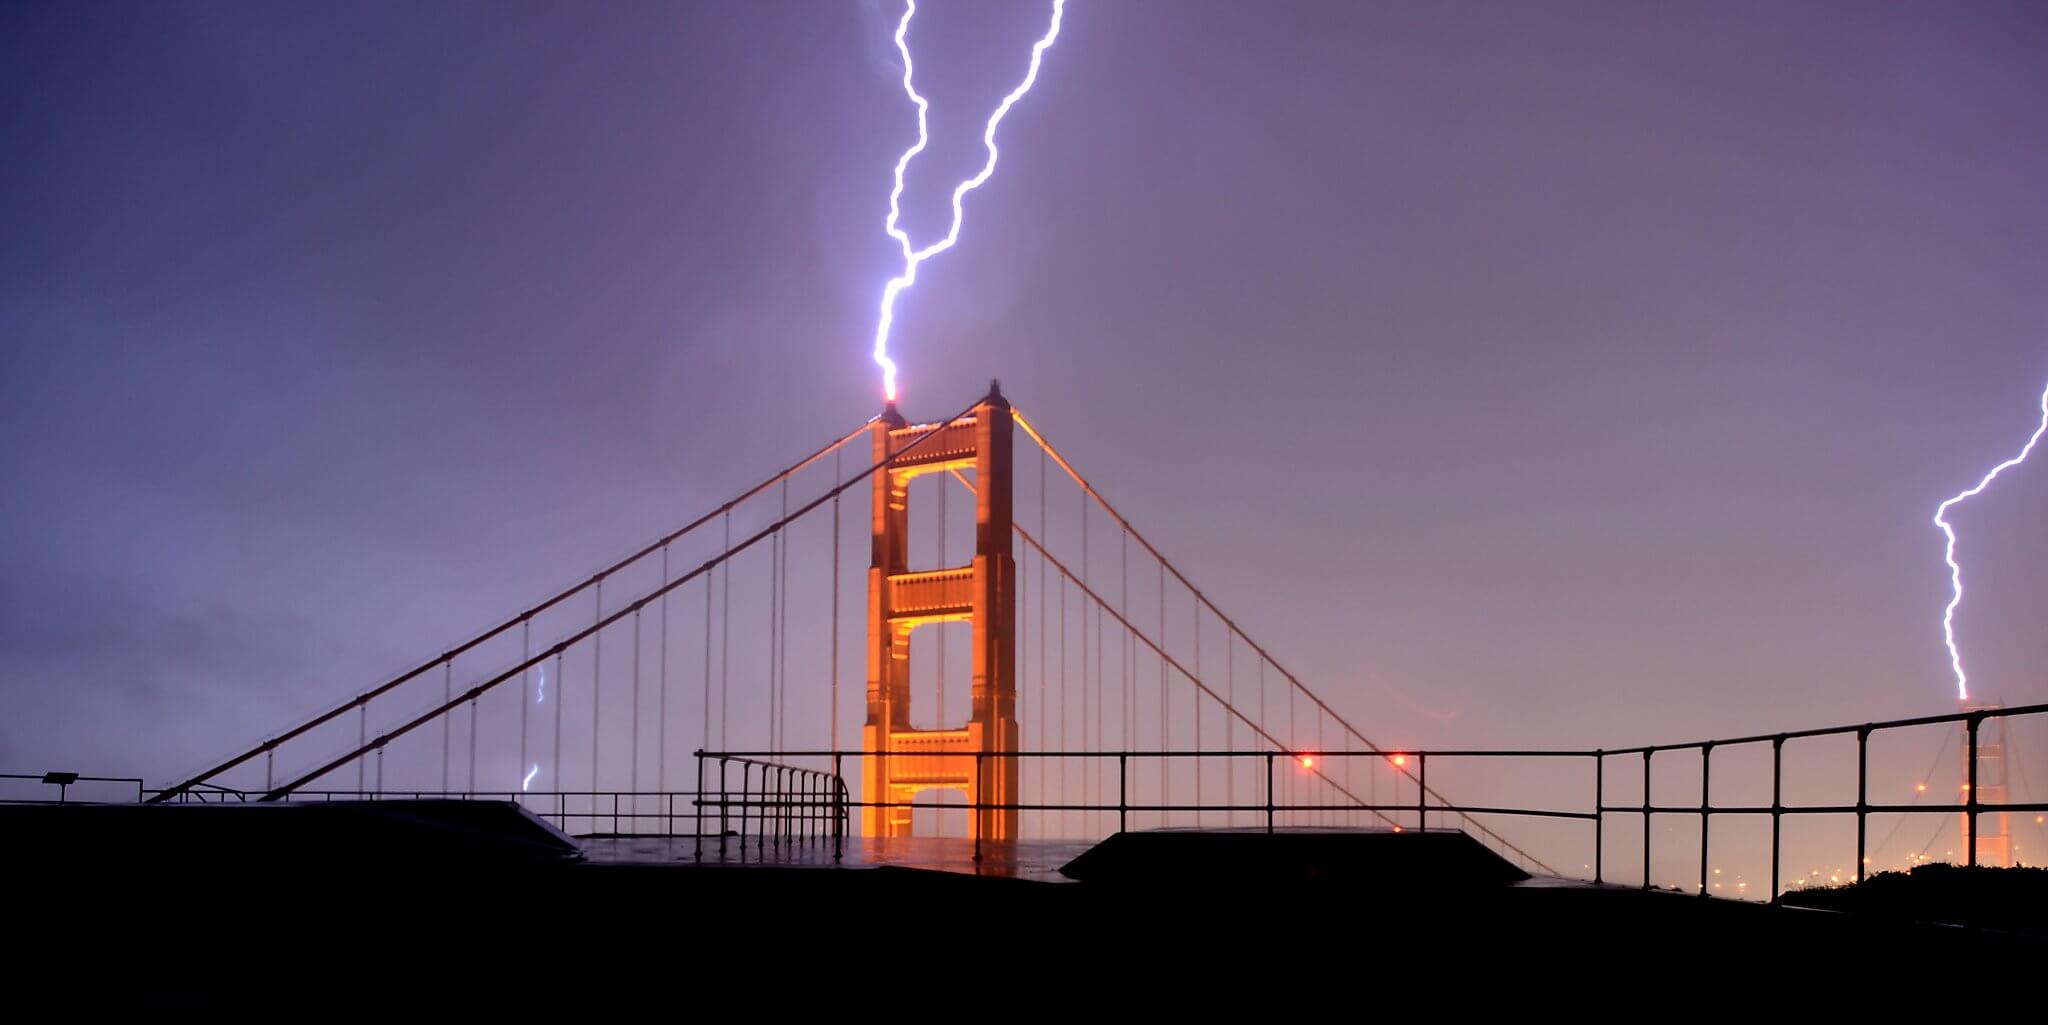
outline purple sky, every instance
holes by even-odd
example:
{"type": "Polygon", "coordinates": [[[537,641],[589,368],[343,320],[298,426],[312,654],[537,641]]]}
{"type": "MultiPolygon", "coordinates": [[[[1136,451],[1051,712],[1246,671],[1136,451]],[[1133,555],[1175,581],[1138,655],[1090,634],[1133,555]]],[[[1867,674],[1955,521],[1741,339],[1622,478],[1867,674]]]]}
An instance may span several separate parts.
{"type": "MultiPolygon", "coordinates": [[[[1036,88],[1003,125],[1001,170],[970,202],[964,236],[900,303],[896,340],[908,413],[951,413],[995,378],[1228,611],[1370,733],[1397,744],[1617,745],[1951,711],[1938,617],[1947,592],[1933,505],[2012,453],[2035,424],[2048,354],[2048,10],[2037,4],[1074,3],[1036,88]]],[[[891,163],[915,133],[890,42],[895,4],[13,4],[0,22],[0,768],[176,775],[420,660],[719,501],[877,407],[867,345],[894,249],[881,230],[891,163]]],[[[1957,514],[1970,597],[1958,622],[1983,697],[2048,701],[2048,468],[2023,467],[1957,514]]],[[[979,118],[1015,80],[1046,5],[930,5],[912,34],[935,141],[911,176],[905,220],[920,240],[943,228],[945,186],[979,162],[979,118]]]]}

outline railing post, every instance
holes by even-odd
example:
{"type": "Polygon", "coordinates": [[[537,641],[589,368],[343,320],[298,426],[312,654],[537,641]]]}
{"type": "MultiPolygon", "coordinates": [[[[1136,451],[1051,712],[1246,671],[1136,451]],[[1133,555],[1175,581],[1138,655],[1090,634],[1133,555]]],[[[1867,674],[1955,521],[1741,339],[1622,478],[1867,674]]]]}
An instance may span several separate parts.
{"type": "Polygon", "coordinates": [[[1594,754],[1596,766],[1595,834],[1594,881],[1597,885],[1603,881],[1604,832],[1604,753],[1597,749],[1594,754]]]}
{"type": "Polygon", "coordinates": [[[1275,820],[1274,770],[1275,754],[1269,751],[1265,754],[1266,812],[1266,831],[1269,835],[1274,832],[1275,820]]]}
{"type": "Polygon", "coordinates": [[[704,752],[700,749],[695,752],[696,768],[696,784],[693,802],[695,811],[694,844],[694,859],[701,862],[704,816],[703,803],[705,795],[704,752]]]}
{"type": "Polygon", "coordinates": [[[747,840],[747,827],[749,815],[748,804],[751,788],[751,776],[753,767],[750,762],[742,761],[742,792],[740,796],[738,837],[743,859],[747,840]]]}
{"type": "Polygon", "coordinates": [[[983,752],[977,750],[974,755],[975,777],[975,791],[973,801],[972,824],[974,844],[973,860],[978,864],[982,859],[982,820],[985,791],[985,781],[983,752]]]}
{"type": "Polygon", "coordinates": [[[1426,809],[1427,789],[1426,782],[1426,753],[1417,753],[1418,805],[1418,832],[1426,832],[1427,828],[1426,809]]]}
{"type": "Polygon", "coordinates": [[[1710,896],[1710,861],[1709,832],[1711,808],[1710,787],[1711,754],[1714,745],[1711,741],[1701,744],[1702,764],[1702,783],[1700,817],[1701,821],[1701,847],[1699,896],[1710,896]]]}
{"type": "Polygon", "coordinates": [[[722,856],[727,840],[726,839],[729,828],[728,821],[728,776],[729,761],[725,756],[721,756],[720,761],[718,814],[720,831],[719,841],[722,856]]]}
{"type": "Polygon", "coordinates": [[[1127,752],[1118,752],[1119,775],[1118,798],[1118,833],[1127,832],[1127,752]]]}
{"type": "Polygon", "coordinates": [[[1651,888],[1652,807],[1651,796],[1651,758],[1654,751],[1646,748],[1643,752],[1643,803],[1642,807],[1643,833],[1643,875],[1642,888],[1646,890],[1651,888]]]}
{"type": "Polygon", "coordinates": [[[1858,751],[1858,774],[1856,843],[1856,881],[1861,884],[1865,876],[1866,850],[1866,832],[1868,808],[1867,795],[1867,763],[1868,741],[1872,729],[1867,724],[1857,731],[1858,751]]]}
{"type": "Polygon", "coordinates": [[[1779,896],[1781,861],[1781,827],[1783,811],[1782,798],[1782,750],[1786,738],[1782,734],[1772,738],[1772,755],[1771,856],[1771,887],[1770,902],[1776,903],[1779,896]]]}
{"type": "Polygon", "coordinates": [[[1967,865],[1971,867],[1977,866],[1979,825],[1978,814],[1978,789],[1979,727],[1983,717],[1979,714],[1973,714],[1967,721],[1968,768],[1967,797],[1965,804],[1965,817],[1968,833],[1967,865]]]}
{"type": "Polygon", "coordinates": [[[845,798],[845,787],[842,772],[842,755],[836,749],[833,753],[834,819],[834,859],[837,863],[843,855],[843,840],[846,821],[845,798]]]}

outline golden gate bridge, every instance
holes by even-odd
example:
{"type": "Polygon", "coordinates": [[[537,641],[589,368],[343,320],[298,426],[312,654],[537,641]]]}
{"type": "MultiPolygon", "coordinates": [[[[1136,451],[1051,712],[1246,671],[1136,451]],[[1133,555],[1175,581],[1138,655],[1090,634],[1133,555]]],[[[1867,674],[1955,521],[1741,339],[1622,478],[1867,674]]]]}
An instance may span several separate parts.
{"type": "Polygon", "coordinates": [[[1870,863],[1869,816],[1947,814],[1961,822],[1959,860],[2014,864],[2005,816],[2048,812],[2048,805],[2008,801],[2003,774],[2005,720],[2048,712],[2048,706],[1990,707],[1896,722],[1608,750],[1402,750],[1383,748],[1280,662],[1147,537],[996,387],[951,418],[911,424],[890,407],[675,530],[426,662],[145,798],[149,803],[322,801],[432,796],[511,801],[581,837],[690,837],[692,858],[721,857],[728,844],[763,846],[934,835],[973,841],[974,852],[1024,841],[1089,841],[1142,828],[1374,827],[1389,831],[1462,830],[1528,872],[1606,879],[1611,816],[1640,817],[1640,885],[1652,885],[1653,822],[1697,822],[1697,892],[1718,891],[1711,828],[1716,819],[1769,820],[1769,894],[1778,895],[1808,874],[1780,871],[1783,820],[1810,815],[1855,820],[1855,877],[1870,863]],[[1868,786],[1868,748],[1873,734],[1961,726],[1966,780],[1955,803],[1875,800],[1868,786]],[[1787,743],[1855,741],[1856,799],[1788,804],[1782,791],[1787,743]],[[1543,805],[1461,805],[1444,791],[1449,766],[1505,760],[1575,795],[1543,805]],[[1714,758],[1742,749],[1769,754],[1770,799],[1714,802],[1714,758]],[[1540,855],[1507,821],[1565,828],[1540,855]],[[1698,803],[1667,798],[1673,784],[1697,788],[1698,803]],[[1977,780],[1988,753],[1999,775],[1993,786],[1977,780]],[[1591,846],[1575,873],[1562,859],[1591,846]]]}

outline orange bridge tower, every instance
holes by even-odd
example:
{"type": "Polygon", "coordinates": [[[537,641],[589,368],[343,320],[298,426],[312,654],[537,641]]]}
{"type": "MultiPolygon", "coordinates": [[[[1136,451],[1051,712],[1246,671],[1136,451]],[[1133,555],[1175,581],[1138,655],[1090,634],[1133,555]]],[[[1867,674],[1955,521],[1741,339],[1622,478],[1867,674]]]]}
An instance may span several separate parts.
{"type": "Polygon", "coordinates": [[[863,834],[884,837],[911,835],[913,798],[923,790],[959,790],[974,804],[1007,806],[977,810],[971,817],[974,837],[991,840],[1015,839],[1018,832],[1018,739],[1015,680],[1015,567],[1012,554],[1012,417],[1009,405],[993,382],[989,395],[966,416],[947,424],[907,425],[892,405],[870,428],[876,463],[918,444],[874,476],[871,568],[868,579],[867,711],[862,762],[863,834]],[[911,634],[922,625],[961,621],[972,624],[972,696],[969,720],[957,727],[919,730],[910,727],[911,634]],[[926,473],[959,473],[970,469],[976,498],[976,546],[971,564],[916,572],[907,570],[909,482],[926,473]]]}

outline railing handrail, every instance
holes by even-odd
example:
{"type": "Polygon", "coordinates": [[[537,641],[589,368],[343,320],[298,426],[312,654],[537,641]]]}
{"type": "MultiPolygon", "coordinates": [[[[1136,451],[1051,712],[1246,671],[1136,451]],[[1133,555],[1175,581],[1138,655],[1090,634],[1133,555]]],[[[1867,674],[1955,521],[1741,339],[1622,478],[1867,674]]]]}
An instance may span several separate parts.
{"type": "MultiPolygon", "coordinates": [[[[1603,757],[1742,745],[1922,726],[2048,713],[2048,703],[1991,707],[1955,713],[1796,730],[1723,739],[1676,742],[1619,748],[1443,749],[1428,748],[1344,749],[1290,748],[1248,751],[1186,750],[1032,751],[998,752],[970,749],[922,752],[918,754],[1006,754],[1035,758],[1195,757],[1208,758],[1262,758],[1270,755],[1323,757],[1603,757]]],[[[771,751],[734,749],[725,751],[698,750],[695,755],[708,758],[773,757],[856,757],[871,754],[882,756],[889,752],[820,749],[771,751]]]]}

